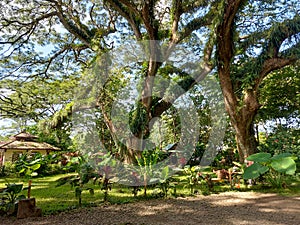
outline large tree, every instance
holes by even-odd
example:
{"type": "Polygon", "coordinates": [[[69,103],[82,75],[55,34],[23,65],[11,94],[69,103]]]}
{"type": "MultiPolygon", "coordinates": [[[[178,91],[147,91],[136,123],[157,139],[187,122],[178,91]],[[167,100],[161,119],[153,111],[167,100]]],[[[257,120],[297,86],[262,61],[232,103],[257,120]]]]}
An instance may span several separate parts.
{"type": "MultiPolygon", "coordinates": [[[[1,29],[2,36],[0,42],[2,47],[1,68],[2,77],[14,77],[30,79],[35,76],[41,76],[46,78],[50,76],[57,76],[58,71],[62,73],[77,67],[73,64],[88,67],[99,58],[103,57],[103,54],[113,48],[111,44],[111,34],[118,33],[113,39],[114,42],[123,41],[122,37],[133,38],[138,41],[151,40],[146,45],[147,58],[141,69],[140,75],[144,80],[139,103],[135,113],[132,113],[132,139],[127,139],[131,147],[123,154],[130,160],[135,157],[133,150],[142,144],[143,139],[148,138],[151,128],[149,123],[153,118],[158,117],[172,106],[172,102],[179,96],[169,101],[158,101],[153,97],[154,80],[159,70],[163,65],[162,58],[167,61],[175,45],[190,40],[196,30],[203,29],[207,31],[203,37],[203,44],[199,45],[202,57],[202,68],[197,77],[191,77],[171,65],[165,68],[163,73],[171,79],[174,74],[181,77],[177,81],[183,90],[187,91],[212,70],[213,66],[211,59],[215,34],[209,29],[215,16],[214,12],[218,1],[212,1],[208,4],[204,1],[120,1],[109,0],[105,1],[70,1],[58,0],[28,1],[1,1],[1,29]],[[51,44],[52,51],[46,55],[38,52],[42,47],[51,44]],[[157,41],[164,42],[165,49],[160,48],[157,41]],[[73,67],[68,67],[72,63],[73,67]],[[140,143],[135,143],[136,139],[140,143]]],[[[108,128],[113,137],[115,129],[105,107],[103,99],[99,99],[98,105],[108,128]]]]}
{"type": "MultiPolygon", "coordinates": [[[[0,2],[1,10],[0,28],[1,62],[1,77],[25,79],[31,79],[36,76],[47,78],[59,76],[79,68],[88,67],[107,52],[114,48],[114,44],[132,38],[138,41],[147,41],[147,58],[141,68],[140,76],[143,80],[140,101],[132,117],[134,125],[132,131],[134,135],[133,140],[143,140],[150,135],[152,119],[160,116],[172,107],[172,103],[180,94],[173,96],[174,100],[166,101],[160,101],[153,95],[157,74],[161,73],[177,83],[186,92],[208,74],[217,66],[218,72],[227,110],[236,133],[236,137],[241,161],[255,150],[255,142],[252,133],[253,120],[259,107],[257,99],[260,84],[267,74],[274,70],[279,69],[294,62],[298,59],[299,8],[299,2],[290,0],[289,7],[282,6],[279,1],[269,1],[221,0],[205,1],[201,0],[185,1],[179,0],[167,1],[150,0],[144,1],[116,0],[95,1],[55,0],[26,1],[18,0],[0,2]],[[186,44],[186,48],[195,47],[198,55],[201,68],[197,76],[191,76],[173,65],[165,65],[175,45],[180,44],[186,44]],[[40,53],[41,50],[50,45],[49,55],[40,53]],[[159,48],[157,40],[164,43],[164,48],[159,48]],[[216,58],[212,57],[215,52],[216,58]]],[[[116,130],[111,120],[107,114],[107,110],[99,99],[98,104],[106,124],[112,136],[116,130]]],[[[128,150],[124,155],[134,158],[134,151],[128,150]]],[[[130,143],[135,148],[142,143],[130,143]]]]}
{"type": "Polygon", "coordinates": [[[241,162],[248,156],[256,151],[257,144],[255,139],[253,125],[254,119],[260,107],[258,99],[259,95],[260,86],[263,80],[273,71],[281,69],[288,65],[292,65],[299,59],[300,53],[300,44],[299,40],[300,26],[300,19],[299,15],[300,5],[298,1],[291,1],[282,3],[281,1],[257,1],[229,0],[220,5],[220,22],[217,29],[217,49],[218,71],[220,82],[224,97],[226,109],[230,117],[231,123],[236,132],[236,140],[241,162]]]}

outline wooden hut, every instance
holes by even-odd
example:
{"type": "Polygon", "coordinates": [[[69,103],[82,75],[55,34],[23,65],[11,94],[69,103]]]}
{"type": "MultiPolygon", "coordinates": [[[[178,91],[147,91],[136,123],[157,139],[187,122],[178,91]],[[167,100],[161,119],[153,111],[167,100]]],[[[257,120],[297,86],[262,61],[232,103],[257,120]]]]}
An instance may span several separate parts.
{"type": "Polygon", "coordinates": [[[60,149],[49,144],[44,142],[38,142],[37,140],[37,136],[32,135],[29,133],[25,132],[21,132],[21,133],[15,135],[11,137],[8,141],[0,143],[0,166],[4,165],[5,161],[7,162],[8,161],[13,162],[19,158],[20,154],[26,153],[26,152],[31,154],[40,153],[43,155],[46,155],[53,151],[60,151],[60,149]]]}

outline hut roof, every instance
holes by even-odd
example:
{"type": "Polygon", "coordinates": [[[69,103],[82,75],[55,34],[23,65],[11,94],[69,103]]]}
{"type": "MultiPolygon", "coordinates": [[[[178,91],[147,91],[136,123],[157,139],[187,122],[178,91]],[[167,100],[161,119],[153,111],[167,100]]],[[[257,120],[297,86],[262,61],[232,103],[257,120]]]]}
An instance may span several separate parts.
{"type": "Polygon", "coordinates": [[[35,136],[25,132],[22,132],[18,134],[13,136],[12,136],[10,140],[6,142],[0,144],[0,150],[7,150],[11,149],[16,150],[47,150],[56,151],[60,150],[60,149],[49,144],[44,142],[37,142],[37,136],[35,136]]]}
{"type": "Polygon", "coordinates": [[[22,132],[17,134],[13,136],[12,135],[12,139],[20,140],[35,141],[38,137],[26,132],[22,132]]]}

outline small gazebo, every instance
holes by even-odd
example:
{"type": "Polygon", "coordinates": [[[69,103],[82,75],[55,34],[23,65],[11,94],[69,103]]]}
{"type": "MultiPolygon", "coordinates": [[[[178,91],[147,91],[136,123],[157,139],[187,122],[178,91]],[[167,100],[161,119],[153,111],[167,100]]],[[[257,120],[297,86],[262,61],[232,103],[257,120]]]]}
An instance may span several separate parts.
{"type": "Polygon", "coordinates": [[[22,154],[26,152],[31,154],[40,153],[43,155],[46,155],[53,151],[58,151],[61,149],[44,142],[39,142],[37,141],[38,137],[24,131],[22,132],[11,137],[8,141],[0,143],[0,166],[4,165],[4,162],[7,161],[13,162],[19,158],[20,154],[22,154]]]}

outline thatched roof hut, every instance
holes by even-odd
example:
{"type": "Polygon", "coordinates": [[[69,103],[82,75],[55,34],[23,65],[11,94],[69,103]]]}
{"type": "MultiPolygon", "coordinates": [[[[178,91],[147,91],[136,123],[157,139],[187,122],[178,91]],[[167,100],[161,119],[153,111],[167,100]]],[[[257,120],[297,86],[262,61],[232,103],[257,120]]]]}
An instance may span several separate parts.
{"type": "Polygon", "coordinates": [[[27,152],[36,153],[38,152],[44,155],[48,154],[53,151],[58,151],[61,149],[44,142],[38,142],[38,137],[26,132],[22,132],[20,133],[15,135],[11,137],[8,141],[0,143],[0,165],[2,164],[3,165],[5,161],[14,161],[21,154],[27,152]]]}

